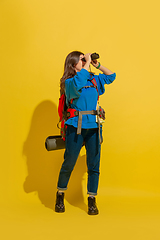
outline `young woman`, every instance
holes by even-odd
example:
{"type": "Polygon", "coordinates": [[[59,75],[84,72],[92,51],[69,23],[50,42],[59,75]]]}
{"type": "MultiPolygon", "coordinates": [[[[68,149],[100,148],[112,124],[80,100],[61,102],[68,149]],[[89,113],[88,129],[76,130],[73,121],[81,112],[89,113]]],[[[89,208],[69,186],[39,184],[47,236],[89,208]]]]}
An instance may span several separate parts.
{"type": "Polygon", "coordinates": [[[64,199],[64,191],[67,190],[67,185],[72,171],[74,167],[80,151],[84,143],[85,145],[87,157],[88,179],[87,187],[89,196],[88,199],[88,215],[94,215],[98,214],[95,197],[97,193],[99,177],[100,153],[101,149],[102,127],[97,119],[97,104],[99,96],[103,94],[105,91],[104,85],[112,83],[117,75],[100,64],[97,60],[91,61],[91,53],[84,54],[78,51],[74,51],[69,53],[65,60],[64,73],[61,79],[61,93],[65,92],[66,98],[66,104],[71,108],[76,110],[76,116],[69,118],[66,122],[67,127],[66,138],[66,147],[64,155],[64,161],[61,168],[58,181],[55,209],[56,212],[65,212],[64,199]],[[96,68],[98,68],[102,73],[98,75],[89,72],[90,63],[96,68]],[[93,85],[93,79],[97,83],[93,85]]]}

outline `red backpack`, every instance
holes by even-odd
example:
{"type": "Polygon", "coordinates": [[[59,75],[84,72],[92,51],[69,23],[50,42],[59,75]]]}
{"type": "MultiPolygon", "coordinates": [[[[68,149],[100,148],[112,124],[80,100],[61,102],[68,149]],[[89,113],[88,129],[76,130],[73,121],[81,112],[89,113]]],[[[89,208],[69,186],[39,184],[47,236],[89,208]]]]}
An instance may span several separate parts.
{"type": "Polygon", "coordinates": [[[65,94],[64,93],[60,96],[59,100],[58,111],[59,116],[60,120],[59,118],[59,123],[58,122],[57,126],[61,131],[61,135],[63,140],[65,141],[65,133],[66,131],[64,123],[65,123],[65,117],[63,116],[67,115],[64,113],[67,111],[66,98],[65,94]],[[59,124],[61,121],[61,127],[59,127],[59,124]]]}
{"type": "MultiPolygon", "coordinates": [[[[66,102],[66,96],[64,92],[63,95],[62,93],[59,99],[58,111],[59,117],[60,118],[58,123],[57,126],[61,131],[61,135],[63,140],[65,141],[65,138],[67,126],[66,127],[65,123],[69,118],[77,116],[77,115],[74,113],[78,111],[75,109],[73,109],[69,106],[68,108],[66,102]],[[59,127],[59,123],[61,123],[61,127],[59,127]]],[[[72,104],[73,100],[74,99],[71,99],[70,104],[72,104]]]]}

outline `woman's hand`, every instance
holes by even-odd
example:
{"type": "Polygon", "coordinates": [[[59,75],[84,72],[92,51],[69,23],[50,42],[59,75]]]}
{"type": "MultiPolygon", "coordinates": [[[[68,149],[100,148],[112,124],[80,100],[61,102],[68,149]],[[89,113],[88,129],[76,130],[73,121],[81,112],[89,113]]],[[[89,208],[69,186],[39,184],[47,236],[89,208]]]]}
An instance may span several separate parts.
{"type": "Polygon", "coordinates": [[[91,63],[95,68],[97,68],[99,64],[99,62],[95,59],[96,60],[92,60],[91,63]]]}
{"type": "Polygon", "coordinates": [[[83,67],[85,69],[88,71],[89,70],[89,66],[91,62],[91,53],[88,53],[84,55],[84,57],[86,61],[83,67]]]}
{"type": "Polygon", "coordinates": [[[84,57],[87,63],[88,62],[90,65],[91,61],[91,53],[88,53],[84,55],[84,57]]]}

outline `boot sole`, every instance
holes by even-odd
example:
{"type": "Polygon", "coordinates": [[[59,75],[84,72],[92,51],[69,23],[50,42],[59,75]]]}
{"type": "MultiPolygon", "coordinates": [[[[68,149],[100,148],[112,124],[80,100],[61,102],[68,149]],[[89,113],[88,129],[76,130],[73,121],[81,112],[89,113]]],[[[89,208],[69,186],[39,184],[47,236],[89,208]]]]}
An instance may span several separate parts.
{"type": "Polygon", "coordinates": [[[98,212],[88,212],[88,215],[98,215],[100,213],[98,212]]]}
{"type": "Polygon", "coordinates": [[[55,212],[61,213],[65,212],[65,207],[64,209],[60,209],[56,207],[55,208],[55,212]]]}

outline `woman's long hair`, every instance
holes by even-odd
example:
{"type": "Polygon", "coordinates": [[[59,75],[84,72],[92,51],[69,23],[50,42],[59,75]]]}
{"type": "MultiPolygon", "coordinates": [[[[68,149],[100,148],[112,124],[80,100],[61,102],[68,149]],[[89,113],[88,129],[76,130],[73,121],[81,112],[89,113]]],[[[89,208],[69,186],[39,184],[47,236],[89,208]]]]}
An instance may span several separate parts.
{"type": "Polygon", "coordinates": [[[78,64],[80,55],[82,54],[85,55],[81,52],[77,51],[72,51],[74,52],[69,53],[66,58],[64,66],[64,72],[62,78],[60,80],[60,90],[61,94],[64,93],[65,85],[65,81],[66,79],[74,77],[76,75],[75,66],[78,64]]]}

